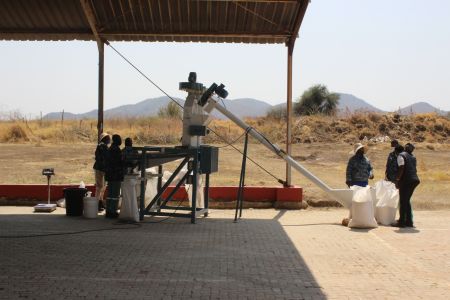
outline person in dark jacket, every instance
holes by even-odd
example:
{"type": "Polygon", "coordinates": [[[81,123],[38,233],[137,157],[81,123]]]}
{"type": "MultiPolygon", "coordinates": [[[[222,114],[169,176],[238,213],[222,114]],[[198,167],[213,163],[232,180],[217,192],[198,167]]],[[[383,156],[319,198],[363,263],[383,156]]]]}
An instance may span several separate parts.
{"type": "Polygon", "coordinates": [[[112,144],[108,150],[106,164],[106,172],[105,177],[108,184],[108,192],[106,210],[106,218],[117,218],[119,213],[117,213],[119,198],[120,194],[121,184],[124,178],[124,167],[121,149],[120,148],[122,141],[120,135],[114,134],[112,137],[112,144]]]}
{"type": "Polygon", "coordinates": [[[131,174],[135,171],[134,170],[138,165],[138,160],[133,158],[134,157],[131,156],[139,154],[137,150],[133,149],[133,143],[131,138],[127,137],[125,140],[125,146],[122,152],[124,162],[125,170],[125,174],[131,174]]]}
{"type": "Polygon", "coordinates": [[[414,227],[413,222],[412,215],[411,198],[415,189],[420,183],[420,181],[417,172],[417,164],[416,157],[412,154],[415,148],[413,144],[407,143],[405,146],[405,151],[400,154],[397,159],[398,161],[399,169],[398,174],[396,180],[396,186],[399,190],[400,200],[400,216],[398,222],[392,225],[398,227],[414,227]]]}
{"type": "Polygon", "coordinates": [[[346,185],[349,187],[355,185],[359,186],[364,187],[368,185],[368,180],[374,178],[373,171],[370,161],[365,155],[366,149],[367,148],[360,143],[354,145],[354,150],[350,153],[354,154],[349,160],[346,171],[346,185]]]}
{"type": "Polygon", "coordinates": [[[388,181],[395,182],[396,176],[397,178],[398,169],[397,158],[398,154],[395,150],[398,145],[399,145],[398,141],[394,139],[394,140],[391,141],[391,146],[393,149],[393,151],[389,153],[386,164],[385,179],[388,181]]]}
{"type": "Polygon", "coordinates": [[[106,187],[105,182],[106,160],[107,153],[108,149],[108,145],[110,144],[111,139],[108,133],[105,132],[100,135],[100,141],[96,148],[95,153],[95,162],[93,168],[95,171],[95,183],[96,189],[95,196],[98,200],[98,208],[101,212],[104,208],[104,194],[106,187]]]}

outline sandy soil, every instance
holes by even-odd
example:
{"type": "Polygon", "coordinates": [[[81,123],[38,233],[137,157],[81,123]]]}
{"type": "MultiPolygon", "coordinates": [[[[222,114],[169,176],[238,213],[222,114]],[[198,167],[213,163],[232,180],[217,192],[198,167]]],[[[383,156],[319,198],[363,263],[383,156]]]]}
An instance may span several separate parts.
{"type": "MultiPolygon", "coordinates": [[[[36,146],[28,144],[0,144],[0,183],[45,183],[45,178],[40,174],[43,167],[54,167],[57,175],[53,178],[55,183],[78,183],[82,181],[90,184],[94,181],[92,169],[95,144],[76,144],[44,145],[36,146]]],[[[450,208],[450,145],[428,144],[419,144],[415,153],[418,160],[418,170],[422,183],[417,189],[413,201],[416,209],[433,209],[450,208]]],[[[314,173],[332,187],[337,188],[345,187],[345,169],[351,147],[347,144],[334,144],[317,143],[293,145],[293,155],[296,160],[302,163],[314,173]]],[[[239,175],[241,164],[241,155],[230,147],[220,148],[220,159],[219,172],[211,177],[212,185],[238,185],[239,175]]],[[[259,144],[249,144],[249,156],[262,165],[280,179],[285,177],[285,163],[259,144]]],[[[375,179],[371,184],[383,178],[386,158],[390,150],[388,144],[378,144],[370,148],[368,155],[372,162],[375,170],[375,179]]],[[[260,185],[269,186],[278,184],[275,179],[268,175],[249,161],[247,170],[246,185],[260,185]]],[[[326,195],[299,174],[293,171],[293,183],[305,188],[305,198],[310,201],[317,201],[330,199],[326,195]]],[[[174,169],[174,163],[167,165],[167,169],[174,169]]],[[[243,145],[237,145],[240,149],[243,145]]]]}

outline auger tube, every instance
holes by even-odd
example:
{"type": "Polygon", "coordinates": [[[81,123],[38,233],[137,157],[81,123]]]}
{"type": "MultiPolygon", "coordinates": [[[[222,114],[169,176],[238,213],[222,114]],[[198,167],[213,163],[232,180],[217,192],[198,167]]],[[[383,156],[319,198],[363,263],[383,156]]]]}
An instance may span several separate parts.
{"type": "Polygon", "coordinates": [[[214,109],[216,109],[241,128],[271,151],[287,162],[287,164],[291,166],[332,197],[346,208],[350,208],[353,195],[353,191],[350,189],[332,189],[325,183],[296,161],[289,155],[282,150],[277,145],[272,143],[264,136],[255,129],[247,124],[219,103],[220,98],[216,95],[211,95],[203,109],[209,113],[214,109]]]}

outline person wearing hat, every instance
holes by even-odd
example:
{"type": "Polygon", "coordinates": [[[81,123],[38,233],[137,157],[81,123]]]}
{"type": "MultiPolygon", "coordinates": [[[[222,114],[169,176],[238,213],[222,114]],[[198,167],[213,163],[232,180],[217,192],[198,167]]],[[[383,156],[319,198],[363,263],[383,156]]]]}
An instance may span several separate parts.
{"type": "Polygon", "coordinates": [[[414,227],[413,222],[412,215],[411,198],[413,193],[415,189],[420,183],[420,181],[417,172],[417,164],[416,157],[412,154],[415,148],[413,144],[407,143],[405,146],[405,151],[400,154],[397,159],[398,164],[399,168],[397,176],[395,183],[397,188],[399,189],[400,203],[400,207],[399,211],[400,215],[398,222],[392,225],[398,227],[414,227]]]}
{"type": "Polygon", "coordinates": [[[399,151],[401,152],[396,151],[397,146],[399,146],[399,142],[395,139],[391,141],[391,146],[393,149],[393,151],[389,153],[386,164],[385,179],[386,180],[395,183],[396,177],[397,177],[398,169],[397,156],[398,158],[399,153],[403,152],[403,150],[399,151]]]}
{"type": "Polygon", "coordinates": [[[100,141],[96,148],[95,153],[95,162],[93,168],[95,171],[95,183],[96,189],[95,196],[98,200],[98,210],[101,211],[105,208],[104,201],[104,193],[106,188],[105,181],[106,161],[106,157],[108,149],[108,145],[110,144],[111,139],[108,133],[105,132],[100,135],[100,141]]]}
{"type": "Polygon", "coordinates": [[[346,173],[346,185],[349,187],[355,185],[359,186],[364,187],[368,185],[368,180],[374,178],[373,171],[370,161],[365,155],[367,151],[366,147],[360,143],[356,143],[354,146],[354,150],[349,153],[354,155],[349,159],[347,166],[346,173]]]}

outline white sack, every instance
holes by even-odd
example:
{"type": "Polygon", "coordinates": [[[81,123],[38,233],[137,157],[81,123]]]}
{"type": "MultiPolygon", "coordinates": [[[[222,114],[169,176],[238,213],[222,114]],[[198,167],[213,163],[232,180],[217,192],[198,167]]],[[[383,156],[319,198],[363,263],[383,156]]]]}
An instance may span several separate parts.
{"type": "MultiPolygon", "coordinates": [[[[171,185],[175,185],[178,184],[178,183],[188,171],[187,168],[187,166],[184,166],[176,176],[172,182],[171,181],[171,185]]],[[[164,171],[163,173],[162,182],[163,186],[166,183],[173,173],[173,172],[168,171],[164,171]]]]}
{"type": "Polygon", "coordinates": [[[377,223],[374,216],[373,198],[373,193],[371,190],[370,186],[364,187],[353,187],[354,193],[352,201],[351,212],[351,218],[348,227],[353,228],[374,228],[378,227],[377,223]]]}
{"type": "MultiPolygon", "coordinates": [[[[147,207],[156,195],[157,193],[158,173],[157,167],[153,167],[151,168],[147,168],[146,171],[146,179],[145,202],[145,207],[147,207]]],[[[140,191],[139,194],[140,196],[140,191]]]]}
{"type": "Polygon", "coordinates": [[[376,207],[376,220],[381,224],[386,226],[391,224],[395,222],[395,220],[399,199],[399,191],[392,182],[382,180],[376,183],[376,195],[378,201],[376,207]]]}
{"type": "Polygon", "coordinates": [[[119,218],[123,220],[128,220],[138,222],[139,220],[139,215],[137,203],[136,189],[136,185],[137,185],[139,181],[137,176],[130,175],[126,175],[122,184],[122,203],[119,218]]]}
{"type": "MultiPolygon", "coordinates": [[[[198,178],[197,190],[196,199],[196,208],[204,208],[204,191],[203,176],[199,175],[198,178]]],[[[187,184],[186,183],[185,188],[188,195],[190,208],[192,205],[193,189],[191,184],[187,184]]]]}

